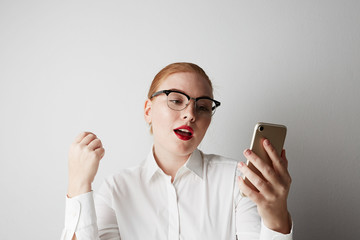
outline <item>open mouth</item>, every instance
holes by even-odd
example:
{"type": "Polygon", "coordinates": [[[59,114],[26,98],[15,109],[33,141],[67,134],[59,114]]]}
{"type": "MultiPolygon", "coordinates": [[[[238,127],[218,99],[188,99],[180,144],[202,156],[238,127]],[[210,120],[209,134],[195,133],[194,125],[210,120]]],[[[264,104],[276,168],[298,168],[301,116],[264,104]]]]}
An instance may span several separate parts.
{"type": "Polygon", "coordinates": [[[184,140],[190,140],[193,136],[193,132],[194,132],[192,128],[188,126],[181,126],[181,127],[174,129],[174,132],[179,139],[184,140]]]}

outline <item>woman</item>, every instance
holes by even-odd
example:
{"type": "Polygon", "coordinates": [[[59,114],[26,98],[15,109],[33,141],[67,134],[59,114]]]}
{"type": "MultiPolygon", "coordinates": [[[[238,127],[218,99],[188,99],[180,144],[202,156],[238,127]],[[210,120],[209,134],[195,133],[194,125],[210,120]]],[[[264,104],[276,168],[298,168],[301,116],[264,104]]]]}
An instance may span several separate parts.
{"type": "Polygon", "coordinates": [[[273,169],[267,165],[247,148],[243,154],[260,170],[267,180],[263,180],[242,163],[216,155],[205,154],[197,149],[209,126],[213,114],[220,103],[213,99],[213,91],[210,79],[200,67],[191,63],[175,63],[167,66],[156,75],[150,88],[144,108],[144,118],[150,126],[154,141],[153,147],[145,161],[138,167],[126,169],[115,175],[108,178],[97,193],[94,202],[91,188],[91,184],[96,174],[100,160],[105,153],[101,142],[94,134],[86,132],[80,134],[70,148],[69,161],[69,185],[66,206],[65,228],[61,239],[209,239],[292,239],[292,225],[287,207],[287,200],[291,179],[287,169],[287,162],[284,150],[280,156],[276,155],[269,141],[264,140],[264,147],[273,162],[273,169]],[[238,168],[260,191],[255,192],[245,184],[242,178],[235,176],[238,168]],[[247,197],[242,197],[240,191],[244,193],[247,197]]]}

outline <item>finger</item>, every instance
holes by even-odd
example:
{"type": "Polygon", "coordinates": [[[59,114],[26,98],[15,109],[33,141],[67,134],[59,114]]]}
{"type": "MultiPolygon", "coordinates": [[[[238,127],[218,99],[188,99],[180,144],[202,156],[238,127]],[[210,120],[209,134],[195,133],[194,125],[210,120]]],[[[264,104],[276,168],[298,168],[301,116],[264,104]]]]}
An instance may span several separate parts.
{"type": "Polygon", "coordinates": [[[252,189],[245,183],[243,178],[239,176],[237,178],[240,191],[246,196],[250,198],[251,200],[257,204],[261,201],[262,197],[260,193],[252,189]]]}
{"type": "Polygon", "coordinates": [[[273,163],[273,166],[278,175],[281,180],[282,183],[286,183],[287,186],[289,186],[291,182],[291,178],[290,173],[289,173],[287,168],[288,166],[288,162],[286,158],[285,151],[283,150],[282,149],[281,156],[278,155],[275,149],[272,145],[269,140],[265,139],[263,143],[265,150],[269,156],[273,163]]]}
{"type": "Polygon", "coordinates": [[[102,146],[101,148],[97,148],[95,151],[95,152],[99,157],[100,155],[100,159],[104,156],[105,152],[105,150],[102,146]]]}
{"type": "Polygon", "coordinates": [[[100,139],[96,138],[95,139],[91,141],[88,145],[88,148],[92,150],[96,150],[98,148],[102,147],[102,143],[100,139]]]}
{"type": "Polygon", "coordinates": [[[87,145],[96,138],[96,135],[92,133],[90,133],[84,137],[81,141],[80,144],[83,145],[87,145]]]}
{"type": "Polygon", "coordinates": [[[281,175],[282,175],[286,174],[287,170],[286,165],[285,165],[283,160],[282,159],[278,154],[276,151],[276,150],[272,145],[268,139],[266,139],[263,141],[263,145],[273,164],[274,169],[281,175]]]}
{"type": "Polygon", "coordinates": [[[240,170],[243,174],[259,191],[264,194],[269,194],[271,190],[271,188],[267,181],[266,181],[263,179],[249,168],[248,166],[241,162],[238,165],[240,170]]]}
{"type": "Polygon", "coordinates": [[[290,186],[290,185],[292,181],[292,179],[288,169],[288,161],[286,156],[286,152],[285,149],[283,149],[281,155],[281,157],[283,161],[286,168],[286,175],[284,177],[285,182],[290,186]]]}
{"type": "Polygon", "coordinates": [[[286,168],[288,168],[288,161],[286,156],[286,152],[284,148],[281,153],[281,157],[283,161],[286,168]]]}
{"type": "Polygon", "coordinates": [[[75,139],[76,144],[77,143],[80,143],[85,136],[89,134],[89,132],[82,132],[79,134],[78,135],[75,139]]]}
{"type": "Polygon", "coordinates": [[[262,159],[249,149],[248,149],[244,151],[244,156],[254,165],[256,169],[258,169],[265,179],[270,182],[275,184],[279,182],[279,179],[273,167],[263,161],[262,159]]]}

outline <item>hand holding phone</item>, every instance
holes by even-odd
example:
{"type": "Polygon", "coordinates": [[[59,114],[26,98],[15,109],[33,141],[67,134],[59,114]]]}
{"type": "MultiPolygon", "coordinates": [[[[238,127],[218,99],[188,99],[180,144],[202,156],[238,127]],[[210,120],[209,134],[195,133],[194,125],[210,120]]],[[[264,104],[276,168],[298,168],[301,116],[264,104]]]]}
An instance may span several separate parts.
{"type": "Polygon", "coordinates": [[[244,151],[244,155],[247,160],[247,166],[244,162],[239,162],[238,167],[244,176],[244,178],[238,177],[239,188],[241,193],[245,196],[249,197],[252,201],[256,203],[259,214],[263,221],[265,226],[272,230],[286,234],[290,232],[292,224],[290,215],[287,208],[287,199],[291,183],[291,178],[287,168],[288,162],[284,150],[282,150],[286,133],[286,127],[281,125],[262,123],[258,123],[255,127],[251,148],[244,151]]]}
{"type": "MultiPolygon", "coordinates": [[[[271,143],[275,149],[277,154],[280,156],[284,143],[286,135],[287,130],[286,126],[282,125],[268,123],[259,122],[255,126],[251,143],[250,150],[253,152],[268,165],[272,166],[272,162],[265,150],[263,146],[263,140],[268,139],[271,143]]],[[[250,169],[264,180],[266,180],[259,170],[247,159],[247,164],[250,169]]],[[[258,189],[244,176],[245,183],[254,190],[258,191],[258,189]]]]}

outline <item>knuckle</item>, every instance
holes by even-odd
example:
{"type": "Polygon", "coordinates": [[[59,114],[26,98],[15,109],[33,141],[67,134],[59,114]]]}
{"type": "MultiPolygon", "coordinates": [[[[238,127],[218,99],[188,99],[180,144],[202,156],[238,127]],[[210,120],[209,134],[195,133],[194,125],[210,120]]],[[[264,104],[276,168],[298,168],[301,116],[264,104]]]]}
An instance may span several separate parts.
{"type": "Polygon", "coordinates": [[[260,162],[260,158],[258,156],[254,156],[252,159],[253,162],[256,163],[260,162]]]}
{"type": "Polygon", "coordinates": [[[87,137],[91,138],[89,139],[94,139],[96,136],[94,134],[90,133],[87,137]]]}
{"type": "Polygon", "coordinates": [[[92,150],[89,152],[89,153],[92,159],[97,159],[98,157],[98,156],[97,152],[96,152],[92,150]]]}
{"type": "Polygon", "coordinates": [[[100,160],[102,157],[104,153],[104,151],[99,151],[95,154],[97,154],[97,158],[100,160]]]}
{"type": "Polygon", "coordinates": [[[80,133],[79,133],[78,137],[81,138],[85,137],[87,133],[84,131],[80,133]]]}
{"type": "Polygon", "coordinates": [[[89,145],[85,145],[84,148],[84,150],[88,153],[94,152],[93,151],[89,145]]]}
{"type": "Polygon", "coordinates": [[[95,151],[93,152],[97,155],[95,156],[101,156],[102,150],[100,147],[99,149],[98,149],[95,151]]]}
{"type": "Polygon", "coordinates": [[[267,196],[267,202],[269,203],[273,203],[277,201],[278,197],[278,195],[276,194],[271,194],[267,196]]]}
{"type": "Polygon", "coordinates": [[[255,179],[255,185],[259,188],[263,188],[265,186],[265,182],[260,178],[259,177],[256,181],[255,179]]]}
{"type": "Polygon", "coordinates": [[[277,155],[275,148],[271,145],[270,144],[269,148],[271,152],[277,155]]]}
{"type": "Polygon", "coordinates": [[[96,137],[93,133],[88,133],[86,136],[86,138],[88,138],[92,139],[96,137]]]}
{"type": "Polygon", "coordinates": [[[251,199],[255,199],[256,197],[256,196],[255,192],[251,191],[245,194],[251,199]]]}
{"type": "Polygon", "coordinates": [[[280,187],[279,185],[278,192],[279,190],[279,195],[282,196],[286,195],[288,191],[288,188],[286,186],[282,185],[280,187]]]}
{"type": "Polygon", "coordinates": [[[265,174],[267,174],[269,176],[274,176],[275,172],[270,166],[266,166],[268,167],[265,167],[264,172],[265,170],[265,174]]]}
{"type": "Polygon", "coordinates": [[[287,184],[288,182],[288,185],[291,185],[292,181],[292,179],[290,175],[288,178],[287,184]]]}

